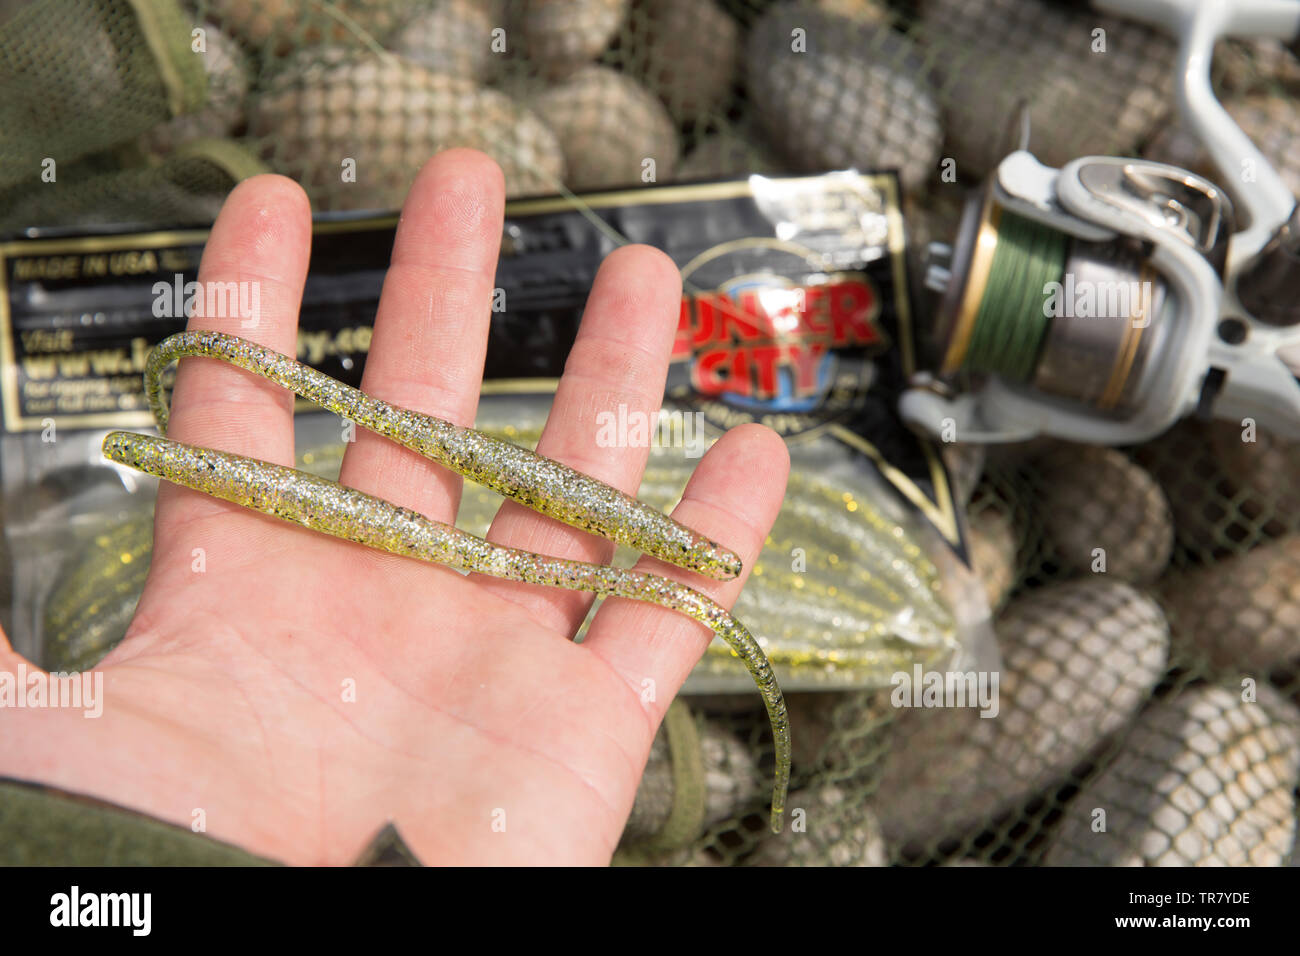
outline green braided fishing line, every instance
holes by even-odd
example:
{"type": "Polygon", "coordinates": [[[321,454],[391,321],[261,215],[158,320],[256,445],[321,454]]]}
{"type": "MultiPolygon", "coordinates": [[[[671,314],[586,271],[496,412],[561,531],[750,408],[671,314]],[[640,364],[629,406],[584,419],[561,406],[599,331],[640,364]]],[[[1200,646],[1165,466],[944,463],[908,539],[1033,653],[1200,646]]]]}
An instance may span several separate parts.
{"type": "Polygon", "coordinates": [[[998,226],[998,239],[984,294],[976,315],[964,367],[971,371],[998,374],[1013,381],[1026,382],[1033,373],[1049,324],[1043,308],[1045,284],[1060,281],[1064,271],[1068,242],[1066,235],[1028,219],[1004,211],[998,226]]]}

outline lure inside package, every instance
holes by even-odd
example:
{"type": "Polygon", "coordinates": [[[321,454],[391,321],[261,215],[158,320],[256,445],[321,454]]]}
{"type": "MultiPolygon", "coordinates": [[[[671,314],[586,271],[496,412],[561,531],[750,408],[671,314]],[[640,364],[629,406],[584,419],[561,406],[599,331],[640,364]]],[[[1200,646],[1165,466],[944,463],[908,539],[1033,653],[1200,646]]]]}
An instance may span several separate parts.
{"type": "MultiPolygon", "coordinates": [[[[792,473],[785,503],[735,611],[762,644],[787,690],[879,686],[914,668],[992,669],[997,663],[982,590],[965,562],[961,510],[937,448],[902,426],[895,401],[915,359],[902,218],[894,174],[845,172],[799,177],[766,177],[516,201],[507,205],[477,428],[531,446],[539,436],[601,259],[623,241],[657,245],[677,263],[685,284],[662,412],[650,421],[617,407],[600,411],[591,427],[599,445],[652,448],[640,498],[670,510],[706,448],[729,427],[757,421],[779,431],[791,449],[792,473]]],[[[32,235],[0,243],[0,391],[8,630],[16,650],[54,670],[92,667],[125,632],[149,567],[155,483],[103,460],[99,443],[110,428],[153,429],[141,381],[151,346],[184,327],[195,294],[209,294],[194,284],[206,229],[32,235]]],[[[358,385],[396,224],[392,217],[317,219],[300,323],[297,358],[349,384],[358,385]]],[[[334,478],[348,439],[348,424],[307,405],[296,418],[299,467],[334,478]]],[[[688,692],[751,691],[752,679],[726,646],[716,640],[687,683],[688,692]]],[[[500,499],[485,489],[468,484],[457,524],[483,535],[500,499]]],[[[225,307],[246,307],[235,287],[225,307]]]]}

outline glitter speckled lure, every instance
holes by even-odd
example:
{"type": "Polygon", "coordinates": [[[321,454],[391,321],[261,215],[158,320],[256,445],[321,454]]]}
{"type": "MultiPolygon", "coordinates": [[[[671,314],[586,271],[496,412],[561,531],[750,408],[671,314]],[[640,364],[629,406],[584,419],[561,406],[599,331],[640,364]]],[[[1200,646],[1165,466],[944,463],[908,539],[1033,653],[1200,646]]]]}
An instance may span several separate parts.
{"type": "Polygon", "coordinates": [[[160,430],[165,433],[169,416],[161,375],[172,362],[184,357],[213,357],[262,376],[335,413],[408,448],[539,513],[715,579],[731,579],[741,572],[739,557],[689,529],[659,511],[610,486],[524,448],[438,418],[379,401],[281,353],[231,335],[207,331],[186,331],[167,338],[151,351],[145,370],[145,392],[160,430]]]}
{"type": "MultiPolygon", "coordinates": [[[[387,552],[506,579],[649,602],[683,613],[712,629],[744,663],[763,697],[775,739],[776,765],[771,812],[772,831],[780,832],[790,771],[791,746],[786,706],[771,666],[760,645],[739,621],[708,597],[683,584],[642,572],[550,557],[495,544],[392,503],[305,472],[241,456],[120,430],[106,435],[102,449],[109,460],[301,526],[387,552]]],[[[520,447],[430,416],[378,401],[284,355],[233,336],[211,332],[183,332],[160,343],[148,360],[144,385],[161,432],[169,419],[160,376],[171,361],[184,356],[213,356],[260,375],[539,512],[718,579],[736,575],[740,559],[654,509],[598,481],[520,447]]]]}

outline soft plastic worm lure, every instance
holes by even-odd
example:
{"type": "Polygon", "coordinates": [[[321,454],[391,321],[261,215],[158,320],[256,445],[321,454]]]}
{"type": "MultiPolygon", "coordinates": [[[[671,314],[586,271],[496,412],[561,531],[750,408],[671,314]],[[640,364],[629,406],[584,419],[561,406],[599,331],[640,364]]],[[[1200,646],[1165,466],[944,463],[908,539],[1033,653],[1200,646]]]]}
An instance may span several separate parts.
{"type": "MultiPolygon", "coordinates": [[[[119,431],[107,435],[102,446],[106,458],[158,477],[308,528],[384,551],[495,577],[653,603],[685,614],[709,627],[742,659],[762,695],[773,730],[776,760],[771,816],[772,831],[780,833],[791,762],[789,723],[784,700],[768,659],[750,632],[722,607],[690,587],[656,575],[607,566],[550,557],[497,545],[384,500],[292,468],[151,436],[119,431]]],[[[715,578],[728,578],[739,572],[740,559],[640,501],[565,466],[507,442],[374,399],[284,355],[233,336],[212,332],[182,332],[160,343],[151,354],[145,372],[145,388],[160,430],[165,432],[169,416],[160,378],[167,365],[183,356],[215,357],[267,378],[333,412],[389,438],[540,513],[715,578]]]]}
{"type": "Polygon", "coordinates": [[[599,481],[524,448],[468,428],[375,399],[285,355],[231,335],[205,331],[186,331],[167,338],[151,351],[145,370],[145,391],[160,431],[165,433],[169,416],[161,375],[172,362],[184,357],[213,357],[262,376],[335,413],[408,448],[539,513],[715,579],[730,579],[740,574],[741,562],[738,556],[676,522],[658,510],[599,481]]]}

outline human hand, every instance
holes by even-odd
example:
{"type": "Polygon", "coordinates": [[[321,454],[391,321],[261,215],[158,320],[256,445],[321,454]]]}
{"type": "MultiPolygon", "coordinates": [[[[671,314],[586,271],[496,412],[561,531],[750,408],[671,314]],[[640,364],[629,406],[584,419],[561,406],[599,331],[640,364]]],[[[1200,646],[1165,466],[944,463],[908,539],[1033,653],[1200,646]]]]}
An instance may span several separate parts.
{"type": "MultiPolygon", "coordinates": [[[[289,863],[348,864],[388,820],[426,863],[605,863],[619,842],[658,722],[712,635],[704,626],[662,607],[607,599],[581,645],[571,641],[591,605],[591,595],[472,576],[331,539],[177,486],[159,488],[152,569],[127,637],[104,661],[104,715],[95,721],[69,710],[0,710],[0,773],[95,796],[187,827],[200,809],[210,836],[289,863]],[[205,571],[193,571],[193,549],[205,549],[205,571]]],[[[477,407],[503,216],[502,173],[480,153],[454,149],[429,161],[406,199],[361,387],[375,397],[468,426],[477,407]]],[[[659,407],[679,311],[680,277],[668,257],[646,246],[613,252],[599,272],[537,452],[635,494],[649,449],[598,447],[597,413],[619,408],[651,414],[659,407]]],[[[223,330],[292,355],[312,230],[308,202],[296,183],[262,175],[239,185],[228,198],[204,251],[200,282],[260,282],[261,321],[250,331],[236,317],[191,319],[190,327],[223,330]]],[[[784,443],[756,424],[731,430],[704,456],[673,516],[735,552],[751,567],[781,504],[788,464],[784,443]]],[[[177,374],[168,438],[292,465],[292,393],[219,362],[187,359],[177,374]]],[[[340,482],[451,523],[462,491],[460,477],[379,436],[360,431],[345,455],[340,482]]],[[[584,561],[608,562],[613,544],[506,502],[487,536],[496,543],[584,561]]],[[[645,558],[638,567],[681,580],[730,608],[744,580],[715,581],[645,558]]],[[[19,659],[0,637],[0,670],[15,670],[19,659]]]]}

